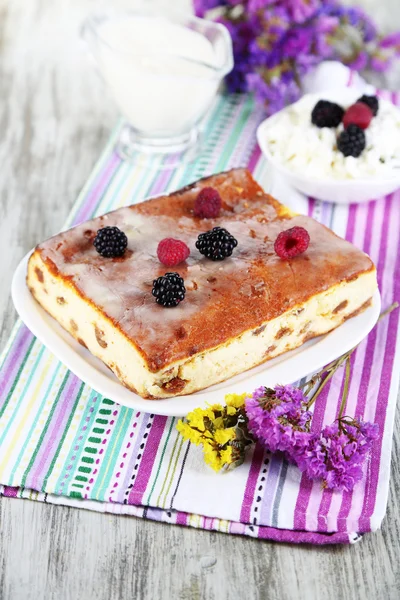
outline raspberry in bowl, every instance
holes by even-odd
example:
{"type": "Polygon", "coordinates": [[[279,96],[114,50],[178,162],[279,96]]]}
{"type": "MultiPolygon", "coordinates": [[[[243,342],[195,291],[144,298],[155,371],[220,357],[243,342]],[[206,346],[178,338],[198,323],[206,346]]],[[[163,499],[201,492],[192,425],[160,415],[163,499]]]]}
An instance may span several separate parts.
{"type": "Polygon", "coordinates": [[[262,151],[272,167],[291,185],[306,195],[322,200],[341,203],[363,202],[384,196],[400,188],[400,109],[388,101],[373,95],[363,95],[356,91],[345,88],[339,91],[305,95],[297,102],[265,120],[258,128],[257,137],[262,151]]]}

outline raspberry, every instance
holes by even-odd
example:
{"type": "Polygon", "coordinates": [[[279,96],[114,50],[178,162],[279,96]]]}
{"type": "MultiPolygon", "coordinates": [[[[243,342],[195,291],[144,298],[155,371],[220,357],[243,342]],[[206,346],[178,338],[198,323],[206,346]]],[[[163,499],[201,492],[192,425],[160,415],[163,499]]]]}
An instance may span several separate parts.
{"type": "Polygon", "coordinates": [[[275,251],[278,256],[283,259],[287,259],[292,258],[306,251],[309,245],[310,237],[306,229],[302,227],[296,226],[287,230],[280,232],[275,241],[274,246],[275,251]]]}
{"type": "Polygon", "coordinates": [[[357,101],[357,103],[363,103],[368,106],[371,110],[373,114],[373,116],[376,116],[378,112],[379,108],[379,102],[378,97],[377,97],[373,95],[362,95],[357,101]]]}
{"type": "Polygon", "coordinates": [[[343,124],[346,129],[352,124],[356,125],[362,129],[366,129],[369,125],[373,117],[373,114],[370,108],[365,104],[361,102],[358,102],[348,108],[344,115],[343,120],[343,124]]]}
{"type": "Polygon", "coordinates": [[[183,241],[171,238],[165,238],[159,242],[157,250],[157,254],[159,261],[163,264],[168,267],[176,266],[187,259],[190,253],[190,249],[188,247],[183,241]]]}
{"type": "Polygon", "coordinates": [[[341,122],[343,117],[344,111],[341,106],[335,103],[328,101],[324,100],[320,100],[314,107],[312,111],[311,119],[313,124],[320,128],[329,127],[327,128],[337,127],[341,122]]]}
{"type": "Polygon", "coordinates": [[[215,189],[211,187],[204,187],[199,193],[195,201],[194,208],[194,215],[201,218],[215,218],[219,215],[221,208],[221,198],[219,192],[215,189]]]}

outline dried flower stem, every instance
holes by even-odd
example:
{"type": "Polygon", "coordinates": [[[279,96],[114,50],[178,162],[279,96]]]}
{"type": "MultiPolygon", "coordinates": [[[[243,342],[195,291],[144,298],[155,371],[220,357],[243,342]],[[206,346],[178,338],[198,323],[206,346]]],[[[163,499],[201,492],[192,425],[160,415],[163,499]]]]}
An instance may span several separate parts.
{"type": "Polygon", "coordinates": [[[392,312],[399,307],[399,303],[398,302],[394,302],[386,309],[380,315],[378,319],[378,322],[382,320],[382,318],[383,318],[392,312]]]}
{"type": "MultiPolygon", "coordinates": [[[[350,369],[350,355],[356,350],[357,346],[330,363],[310,379],[298,387],[303,390],[306,396],[310,393],[313,387],[319,382],[319,384],[317,388],[306,405],[307,410],[312,406],[324,388],[339,368],[341,366],[346,362],[346,378],[347,376],[347,369],[350,369]]],[[[399,303],[395,302],[379,315],[378,322],[379,322],[394,310],[399,307],[399,303]]],[[[346,400],[347,399],[349,382],[347,382],[346,400]]],[[[338,416],[342,416],[342,405],[338,416]]],[[[345,382],[345,390],[346,388],[346,380],[345,382]]]]}
{"type": "Polygon", "coordinates": [[[346,360],[345,370],[345,378],[342,399],[339,411],[338,418],[339,419],[342,417],[346,406],[349,391],[351,372],[351,366],[350,357],[348,356],[346,360]]]}

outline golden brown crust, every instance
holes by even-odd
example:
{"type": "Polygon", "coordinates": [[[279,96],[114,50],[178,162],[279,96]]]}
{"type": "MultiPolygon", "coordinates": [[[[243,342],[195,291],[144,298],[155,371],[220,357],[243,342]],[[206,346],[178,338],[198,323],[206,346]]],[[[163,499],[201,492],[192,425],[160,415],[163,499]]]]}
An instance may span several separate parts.
{"type": "MultiPolygon", "coordinates": [[[[295,310],[313,296],[326,290],[341,282],[352,281],[362,274],[373,270],[374,266],[367,256],[309,217],[294,216],[282,205],[263,191],[247,170],[239,169],[206,178],[172,194],[152,199],[95,219],[68,232],[57,235],[35,249],[54,277],[59,278],[116,327],[143,357],[150,371],[156,372],[174,362],[225,344],[245,331],[255,330],[288,310],[295,310]],[[188,239],[192,254],[188,262],[174,268],[185,280],[187,291],[185,302],[176,309],[165,309],[155,304],[151,296],[152,280],[169,270],[158,262],[156,255],[158,223],[161,231],[169,231],[169,236],[188,239]],[[104,259],[93,250],[93,240],[96,230],[105,225],[129,221],[129,214],[145,223],[154,222],[154,247],[144,253],[138,245],[130,244],[124,257],[117,259],[104,259]],[[198,234],[218,225],[238,231],[239,245],[232,258],[216,265],[201,257],[193,247],[198,234]],[[273,244],[278,232],[296,224],[306,227],[312,236],[308,252],[289,261],[280,260],[273,251],[273,244]],[[193,204],[199,189],[209,185],[219,190],[223,203],[221,219],[200,219],[193,216],[193,204]],[[122,280],[131,284],[114,296],[123,303],[123,309],[117,317],[112,312],[113,304],[104,302],[87,290],[87,283],[90,277],[112,293],[122,280]],[[76,275],[83,269],[84,277],[76,275]]],[[[288,333],[280,331],[279,338],[288,333]]],[[[107,342],[100,336],[102,344],[107,342]]]]}

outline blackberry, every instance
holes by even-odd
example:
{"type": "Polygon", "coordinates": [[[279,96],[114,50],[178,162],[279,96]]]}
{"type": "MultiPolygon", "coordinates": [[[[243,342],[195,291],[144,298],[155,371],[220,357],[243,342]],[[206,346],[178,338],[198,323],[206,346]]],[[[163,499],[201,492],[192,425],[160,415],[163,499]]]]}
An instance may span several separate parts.
{"type": "Polygon", "coordinates": [[[312,111],[311,119],[313,124],[320,128],[328,127],[331,128],[337,127],[341,122],[344,115],[344,111],[342,107],[335,103],[329,101],[323,100],[319,100],[315,106],[312,111]]]}
{"type": "Polygon", "coordinates": [[[214,261],[223,260],[227,257],[231,256],[233,249],[237,246],[238,242],[225,228],[215,227],[213,229],[199,235],[195,245],[201,254],[214,261]]]}
{"type": "Polygon", "coordinates": [[[113,227],[107,226],[98,230],[95,238],[93,244],[100,255],[107,258],[113,258],[122,256],[126,250],[128,242],[127,237],[118,227],[113,227]]]}
{"type": "Polygon", "coordinates": [[[379,101],[377,97],[373,95],[362,95],[357,101],[358,104],[360,102],[368,106],[371,110],[374,116],[376,116],[378,112],[379,108],[379,101]]]}
{"type": "Polygon", "coordinates": [[[171,273],[165,273],[165,275],[159,277],[153,281],[153,286],[152,293],[155,298],[157,303],[165,307],[174,307],[184,300],[186,291],[183,278],[178,275],[178,273],[175,272],[171,273]]]}
{"type": "Polygon", "coordinates": [[[337,143],[338,150],[342,153],[345,157],[352,156],[356,158],[359,157],[365,148],[366,144],[366,137],[364,131],[358,126],[354,124],[350,124],[347,129],[342,132],[338,138],[337,143]]]}

